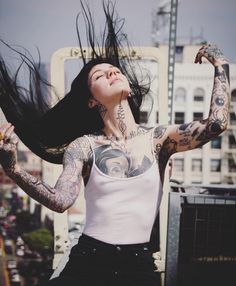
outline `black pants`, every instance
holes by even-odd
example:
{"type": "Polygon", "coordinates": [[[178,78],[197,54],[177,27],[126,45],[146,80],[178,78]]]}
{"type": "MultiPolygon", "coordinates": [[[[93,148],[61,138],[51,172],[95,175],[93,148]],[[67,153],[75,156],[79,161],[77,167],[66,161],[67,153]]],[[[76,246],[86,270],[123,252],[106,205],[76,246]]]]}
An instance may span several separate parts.
{"type": "Polygon", "coordinates": [[[60,276],[49,281],[45,286],[160,286],[159,274],[155,271],[154,262],[148,243],[127,245],[114,245],[105,243],[92,238],[83,234],[79,239],[79,243],[72,248],[70,253],[69,260],[60,276]]]}

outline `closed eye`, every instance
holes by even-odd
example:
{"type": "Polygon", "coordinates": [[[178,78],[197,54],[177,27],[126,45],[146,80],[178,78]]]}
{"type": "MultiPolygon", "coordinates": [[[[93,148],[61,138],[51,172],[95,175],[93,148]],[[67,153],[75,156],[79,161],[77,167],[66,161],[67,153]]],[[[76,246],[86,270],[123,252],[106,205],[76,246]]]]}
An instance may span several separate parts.
{"type": "Polygon", "coordinates": [[[95,78],[95,80],[97,80],[106,74],[104,73],[100,73],[102,74],[97,74],[95,78]]]}

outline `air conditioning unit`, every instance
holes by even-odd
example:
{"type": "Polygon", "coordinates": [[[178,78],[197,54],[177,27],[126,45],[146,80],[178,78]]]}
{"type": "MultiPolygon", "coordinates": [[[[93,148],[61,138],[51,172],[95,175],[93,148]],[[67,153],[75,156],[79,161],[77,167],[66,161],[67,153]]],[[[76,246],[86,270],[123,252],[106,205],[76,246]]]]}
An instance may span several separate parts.
{"type": "Polygon", "coordinates": [[[223,186],[215,185],[197,187],[191,186],[187,187],[179,186],[172,187],[169,197],[168,229],[167,240],[165,286],[228,286],[236,286],[236,188],[229,185],[223,186]]]}

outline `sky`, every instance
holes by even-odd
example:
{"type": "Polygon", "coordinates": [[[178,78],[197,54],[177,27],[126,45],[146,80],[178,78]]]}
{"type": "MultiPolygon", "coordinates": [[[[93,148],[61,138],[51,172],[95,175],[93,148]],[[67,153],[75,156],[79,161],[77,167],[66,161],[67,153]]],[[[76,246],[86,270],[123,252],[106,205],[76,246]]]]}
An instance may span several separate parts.
{"type": "MultiPolygon", "coordinates": [[[[36,55],[36,47],[39,48],[43,62],[49,62],[54,51],[62,47],[78,45],[75,24],[75,19],[77,14],[80,10],[80,0],[0,0],[0,37],[11,44],[21,45],[29,49],[31,53],[36,55]]],[[[177,42],[184,42],[189,43],[191,38],[193,39],[199,36],[206,41],[217,44],[223,51],[227,58],[231,61],[236,62],[236,35],[235,31],[236,23],[236,0],[179,0],[177,24],[177,42]]],[[[168,1],[163,0],[116,0],[116,9],[120,17],[125,18],[125,23],[124,30],[127,34],[132,45],[147,46],[153,46],[152,28],[153,26],[153,16],[161,3],[168,3],[168,1]]],[[[102,0],[87,0],[90,4],[93,15],[94,14],[99,32],[103,22],[102,0]]],[[[168,36],[168,26],[165,28],[161,29],[158,37],[168,36]]],[[[82,26],[81,32],[84,36],[85,33],[82,26]]]]}

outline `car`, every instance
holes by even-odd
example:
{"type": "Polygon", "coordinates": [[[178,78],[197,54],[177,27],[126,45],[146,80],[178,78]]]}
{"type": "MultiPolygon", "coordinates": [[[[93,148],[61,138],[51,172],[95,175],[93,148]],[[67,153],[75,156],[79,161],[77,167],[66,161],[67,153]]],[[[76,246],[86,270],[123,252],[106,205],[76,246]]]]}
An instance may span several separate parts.
{"type": "Polygon", "coordinates": [[[16,274],[15,274],[11,276],[10,277],[10,281],[13,282],[20,282],[21,281],[20,276],[18,273],[16,274]]]}
{"type": "Polygon", "coordinates": [[[9,275],[12,276],[16,275],[17,273],[19,275],[18,269],[10,269],[9,271],[9,275]]]}
{"type": "Polygon", "coordinates": [[[19,235],[16,240],[16,244],[17,246],[21,246],[24,245],[24,241],[23,240],[19,235]]]}
{"type": "Polygon", "coordinates": [[[5,238],[7,235],[6,231],[2,225],[0,228],[0,232],[1,236],[5,238]]]}
{"type": "Polygon", "coordinates": [[[7,263],[7,267],[8,271],[10,269],[16,269],[17,267],[17,261],[12,259],[13,260],[8,260],[7,263]]]}
{"type": "Polygon", "coordinates": [[[10,239],[5,239],[4,244],[7,245],[11,246],[12,244],[12,240],[10,239]]]}
{"type": "Polygon", "coordinates": [[[19,256],[24,256],[25,253],[23,249],[19,248],[16,250],[16,255],[19,256]]]}

